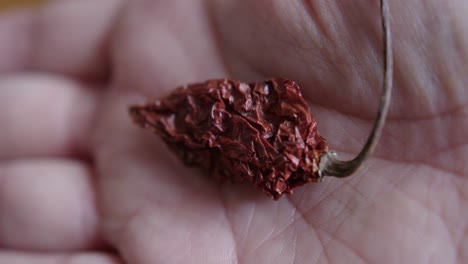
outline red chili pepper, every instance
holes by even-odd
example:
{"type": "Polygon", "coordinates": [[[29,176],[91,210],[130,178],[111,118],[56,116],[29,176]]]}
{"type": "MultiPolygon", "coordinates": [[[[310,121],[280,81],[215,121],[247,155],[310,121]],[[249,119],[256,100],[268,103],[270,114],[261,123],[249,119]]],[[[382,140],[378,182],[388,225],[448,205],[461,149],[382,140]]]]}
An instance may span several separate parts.
{"type": "Polygon", "coordinates": [[[321,156],[328,150],[327,142],[317,133],[317,123],[311,113],[308,105],[301,95],[301,91],[295,82],[286,79],[276,78],[265,82],[248,84],[231,80],[210,80],[204,83],[194,84],[179,88],[166,97],[143,106],[133,106],[130,111],[136,123],[143,127],[152,129],[156,134],[160,135],[167,144],[187,165],[199,167],[206,171],[214,178],[222,181],[226,180],[234,182],[248,181],[275,199],[286,193],[291,193],[293,188],[309,182],[315,182],[319,180],[318,168],[321,156]]]}

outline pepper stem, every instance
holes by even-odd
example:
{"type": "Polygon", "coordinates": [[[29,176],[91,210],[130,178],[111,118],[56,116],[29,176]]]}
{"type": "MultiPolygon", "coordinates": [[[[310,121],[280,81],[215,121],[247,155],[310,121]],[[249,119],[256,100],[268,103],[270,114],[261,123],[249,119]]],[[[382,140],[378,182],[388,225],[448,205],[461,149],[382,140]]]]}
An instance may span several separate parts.
{"type": "Polygon", "coordinates": [[[370,134],[364,146],[358,155],[354,159],[347,161],[338,160],[336,152],[330,151],[322,155],[319,167],[319,174],[322,176],[332,176],[342,178],[349,176],[356,171],[374,150],[381,135],[382,131],[388,112],[391,99],[393,64],[389,13],[388,0],[380,0],[381,19],[383,34],[383,56],[384,61],[383,65],[384,69],[383,92],[380,101],[377,116],[370,134]]]}

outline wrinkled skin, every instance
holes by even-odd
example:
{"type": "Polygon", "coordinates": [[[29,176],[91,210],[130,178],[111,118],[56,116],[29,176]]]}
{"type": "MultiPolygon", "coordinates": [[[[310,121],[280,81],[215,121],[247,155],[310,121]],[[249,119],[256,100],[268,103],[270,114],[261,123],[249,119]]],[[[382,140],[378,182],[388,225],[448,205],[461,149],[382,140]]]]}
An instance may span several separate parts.
{"type": "Polygon", "coordinates": [[[463,0],[391,1],[395,67],[394,99],[382,139],[375,154],[357,174],[345,180],[326,178],[322,184],[312,184],[296,189],[294,195],[273,201],[246,185],[219,185],[180,164],[157,138],[133,125],[127,113],[129,104],[144,102],[146,97],[163,95],[178,85],[210,78],[228,77],[249,81],[278,76],[294,79],[300,84],[318,122],[321,133],[343,157],[350,157],[360,149],[371,127],[381,88],[381,52],[378,1],[264,1],[260,0],[192,1],[142,1],[58,1],[37,11],[26,10],[1,14],[0,19],[0,247],[0,263],[54,263],[65,261],[76,263],[429,263],[468,263],[468,168],[466,161],[468,154],[468,33],[467,22],[468,2],[463,0]]]}

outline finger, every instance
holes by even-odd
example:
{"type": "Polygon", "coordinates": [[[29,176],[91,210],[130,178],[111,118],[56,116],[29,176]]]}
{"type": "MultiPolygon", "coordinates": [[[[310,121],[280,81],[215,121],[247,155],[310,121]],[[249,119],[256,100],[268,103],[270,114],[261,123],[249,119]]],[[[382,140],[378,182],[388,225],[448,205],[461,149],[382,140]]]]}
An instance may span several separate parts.
{"type": "Polygon", "coordinates": [[[11,11],[0,17],[0,56],[3,60],[0,64],[0,71],[24,69],[36,69],[59,72],[87,78],[101,78],[107,76],[108,64],[107,49],[112,26],[121,1],[117,0],[104,0],[96,1],[88,0],[86,1],[53,1],[39,8],[16,11],[11,11]]]}
{"type": "Polygon", "coordinates": [[[35,253],[16,251],[7,251],[3,250],[5,251],[0,251],[0,264],[7,264],[11,263],[20,264],[53,264],[62,263],[85,264],[119,264],[123,263],[117,256],[109,254],[104,253],[92,252],[85,252],[65,254],[55,254],[39,253],[35,253]]]}
{"type": "Polygon", "coordinates": [[[0,78],[0,123],[2,127],[0,131],[0,158],[10,158],[46,155],[85,155],[89,146],[89,139],[93,116],[96,108],[99,90],[95,89],[90,89],[81,83],[60,77],[43,74],[23,74],[0,78]]]}
{"type": "Polygon", "coordinates": [[[200,2],[188,0],[180,1],[159,1],[145,0],[138,3],[130,2],[125,6],[125,12],[119,21],[113,41],[112,57],[115,66],[114,83],[121,88],[136,90],[155,96],[182,84],[212,78],[226,77],[224,66],[220,59],[219,52],[206,10],[200,2]]]}
{"type": "Polygon", "coordinates": [[[102,246],[98,233],[98,216],[96,206],[94,184],[92,177],[92,172],[88,166],[80,162],[68,160],[21,160],[23,161],[5,162],[0,163],[0,247],[5,248],[32,250],[77,250],[94,248],[102,246]]]}

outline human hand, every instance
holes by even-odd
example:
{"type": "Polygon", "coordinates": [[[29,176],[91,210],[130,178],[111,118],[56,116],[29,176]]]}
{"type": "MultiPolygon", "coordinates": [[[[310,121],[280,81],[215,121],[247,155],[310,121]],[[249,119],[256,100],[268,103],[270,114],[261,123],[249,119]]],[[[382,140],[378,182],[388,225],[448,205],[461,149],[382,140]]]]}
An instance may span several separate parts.
{"type": "Polygon", "coordinates": [[[439,1],[391,1],[394,54],[394,96],[386,127],[375,154],[358,173],[346,179],[325,178],[323,183],[311,184],[295,189],[294,194],[274,201],[248,185],[218,184],[192,169],[183,167],[156,136],[133,125],[127,111],[129,105],[144,102],[147,97],[158,97],[183,84],[223,76],[252,82],[279,75],[297,81],[317,118],[319,131],[344,158],[358,153],[370,130],[381,91],[382,69],[378,1],[247,1],[133,1],[101,0],[97,1],[58,1],[40,9],[7,14],[0,17],[0,189],[0,263],[46,263],[72,261],[76,263],[376,263],[467,262],[468,168],[463,161],[467,158],[468,110],[468,30],[465,26],[468,4],[461,0],[439,1]]]}

